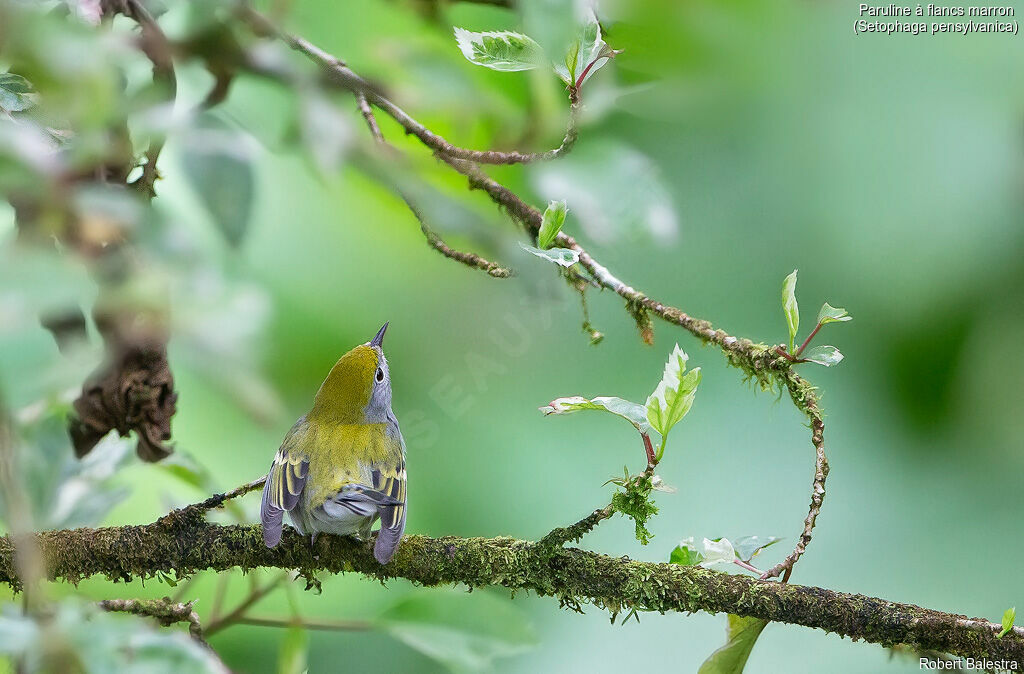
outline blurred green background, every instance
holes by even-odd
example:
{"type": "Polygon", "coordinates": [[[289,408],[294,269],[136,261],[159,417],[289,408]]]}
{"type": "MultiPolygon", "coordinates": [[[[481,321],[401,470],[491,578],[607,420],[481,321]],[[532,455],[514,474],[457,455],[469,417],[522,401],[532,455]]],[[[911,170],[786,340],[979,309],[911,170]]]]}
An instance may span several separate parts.
{"type": "MultiPolygon", "coordinates": [[[[851,3],[622,1],[600,6],[608,43],[625,52],[587,84],[581,140],[563,163],[493,171],[538,206],[555,197],[569,200],[567,230],[630,285],[740,336],[776,344],[787,337],[778,294],[783,277],[797,267],[805,333],[822,301],[851,310],[853,322],[825,328],[820,342],[839,345],[847,359],[836,367],[801,366],[822,392],[831,473],[815,536],[792,581],[994,619],[1024,599],[1020,572],[1024,417],[1019,413],[1024,366],[1024,221],[1022,217],[1024,70],[1020,40],[1012,35],[854,36],[851,3]]],[[[291,142],[297,105],[284,89],[242,78],[218,116],[255,138],[256,193],[249,230],[238,249],[224,245],[184,175],[182,138],[173,139],[163,159],[157,206],[167,223],[216,271],[174,297],[174,312],[220,349],[195,349],[189,337],[171,340],[171,358],[180,394],[173,439],[226,489],[263,474],[280,440],[338,356],[391,320],[386,344],[394,385],[394,406],[407,440],[410,499],[408,533],[537,538],[609,501],[606,478],[643,462],[632,428],[603,415],[543,418],[536,408],[561,395],[616,395],[640,401],[650,392],[675,341],[705,370],[694,409],[673,435],[659,473],[678,493],[658,494],[653,543],[641,547],[621,516],[600,526],[582,545],[610,554],[665,561],[678,539],[756,534],[786,537],[758,559],[768,567],[790,550],[806,513],[814,455],[803,419],[786,399],[755,391],[721,356],[678,329],[656,322],[654,347],[644,346],[617,296],[589,293],[592,321],[606,339],[589,347],[577,300],[548,265],[518,250],[515,227],[382,118],[383,134],[409,151],[430,183],[450,201],[438,201],[434,225],[453,244],[518,268],[518,278],[500,281],[448,261],[426,246],[413,217],[389,189],[349,164],[326,176],[291,142]]],[[[425,13],[431,3],[294,1],[286,24],[385,87],[404,109],[455,143],[473,148],[554,147],[562,135],[565,109],[560,83],[540,73],[499,73],[471,66],[456,49],[450,28],[525,30],[541,39],[559,13],[558,3],[533,0],[517,11],[455,2],[425,13]]],[[[499,671],[695,669],[724,639],[725,616],[646,615],[615,626],[596,608],[579,615],[522,592],[513,601],[534,627],[537,645],[493,662],[499,671]]],[[[918,671],[917,661],[809,629],[773,624],[765,630],[745,671],[918,671]]],[[[312,632],[308,670],[435,671],[443,665],[385,632],[312,632]]],[[[371,619],[405,594],[429,592],[395,580],[386,586],[351,575],[323,578],[323,593],[290,592],[305,617],[371,619]]],[[[4,395],[18,409],[54,392],[38,375],[64,366],[43,329],[25,328],[0,351],[4,395]]],[[[141,524],[203,495],[154,466],[133,463],[113,479],[133,491],[104,521],[141,524]]],[[[238,625],[213,637],[212,646],[239,672],[275,672],[284,630],[238,625]]],[[[161,596],[172,591],[154,581],[123,586],[92,578],[77,589],[91,597],[161,596]]],[[[179,71],[183,100],[198,100],[209,82],[199,67],[179,71]]],[[[189,591],[202,615],[214,602],[216,578],[203,576],[189,591]]],[[[290,596],[278,591],[253,609],[254,616],[288,616],[290,596]]],[[[365,133],[350,98],[337,98],[353,142],[365,133]]],[[[483,630],[505,628],[485,609],[470,614],[483,630]]],[[[228,603],[244,596],[249,584],[239,575],[229,584],[228,603]]],[[[0,233],[12,240],[11,213],[2,211],[0,233]]],[[[254,522],[258,496],[241,502],[254,522]]]]}

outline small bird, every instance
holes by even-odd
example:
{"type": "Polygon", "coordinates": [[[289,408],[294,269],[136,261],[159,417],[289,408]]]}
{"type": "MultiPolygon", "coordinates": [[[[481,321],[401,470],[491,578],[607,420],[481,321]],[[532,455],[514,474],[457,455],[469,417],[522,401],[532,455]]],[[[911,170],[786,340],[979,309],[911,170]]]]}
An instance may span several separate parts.
{"type": "Polygon", "coordinates": [[[283,515],[286,510],[299,533],[311,535],[313,543],[320,532],[367,538],[375,521],[381,518],[381,527],[374,546],[375,559],[385,565],[394,555],[404,531],[406,518],[406,493],[405,444],[391,406],[392,394],[388,364],[382,349],[382,342],[389,323],[385,323],[371,341],[355,347],[338,360],[316,394],[311,410],[297,421],[285,437],[275,457],[263,488],[261,518],[264,541],[271,549],[281,540],[283,515]]]}

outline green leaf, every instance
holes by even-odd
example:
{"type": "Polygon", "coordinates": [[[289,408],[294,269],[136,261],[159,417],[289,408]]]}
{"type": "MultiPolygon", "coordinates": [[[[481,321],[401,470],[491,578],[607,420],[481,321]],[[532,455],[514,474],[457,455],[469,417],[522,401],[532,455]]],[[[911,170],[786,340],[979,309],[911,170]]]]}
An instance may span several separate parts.
{"type": "Polygon", "coordinates": [[[819,312],[817,320],[819,324],[823,325],[834,322],[845,322],[853,319],[844,308],[835,308],[825,302],[819,312]]]}
{"type": "Polygon", "coordinates": [[[749,563],[752,558],[758,554],[765,548],[779,542],[783,538],[772,536],[745,536],[735,540],[733,544],[737,558],[745,562],[749,563]]]}
{"type": "Polygon", "coordinates": [[[641,433],[648,433],[650,428],[644,406],[618,397],[597,397],[590,399],[578,396],[560,398],[553,400],[547,405],[538,409],[546,415],[559,414],[565,414],[581,410],[602,410],[619,416],[627,420],[641,433]]]}
{"type": "Polygon", "coordinates": [[[581,26],[577,29],[577,33],[567,50],[564,60],[564,64],[554,64],[555,71],[567,85],[575,85],[579,77],[589,64],[594,64],[587,73],[584,82],[609,61],[617,52],[611,49],[604,41],[601,34],[600,25],[592,9],[581,26]]]}
{"type": "Polygon", "coordinates": [[[553,248],[545,250],[524,244],[520,242],[520,247],[524,250],[536,256],[567,268],[579,261],[579,253],[574,250],[562,248],[553,248]]]}
{"type": "Polygon", "coordinates": [[[667,435],[673,426],[685,416],[692,406],[701,377],[701,368],[696,368],[684,374],[688,357],[676,344],[666,364],[662,378],[655,390],[648,398],[645,405],[649,424],[662,435],[667,435]]]}
{"type": "Polygon", "coordinates": [[[823,345],[810,348],[801,354],[801,358],[827,367],[837,364],[843,360],[844,356],[836,347],[829,345],[823,345]]]}
{"type": "Polygon", "coordinates": [[[789,352],[792,353],[794,348],[794,340],[799,327],[799,310],[797,301],[795,295],[795,291],[797,280],[797,270],[795,270],[785,278],[782,288],[782,305],[788,326],[789,334],[789,352]]]}
{"type": "Polygon", "coordinates": [[[1011,631],[1013,627],[1015,619],[1015,607],[1010,607],[1004,613],[1002,619],[1002,631],[997,636],[997,638],[1001,638],[1011,631]]]}
{"type": "Polygon", "coordinates": [[[240,245],[247,231],[254,198],[255,177],[248,145],[249,138],[231,130],[216,118],[208,117],[201,124],[201,128],[193,133],[186,144],[183,155],[183,162],[188,180],[224,237],[233,246],[240,245]]]}
{"type": "Polygon", "coordinates": [[[278,655],[278,674],[303,674],[308,671],[307,654],[309,643],[309,636],[307,630],[298,624],[287,628],[282,639],[278,655]]]}
{"type": "Polygon", "coordinates": [[[21,94],[30,93],[34,90],[31,84],[26,78],[10,72],[0,73],[0,87],[12,93],[21,94]]]}
{"type": "Polygon", "coordinates": [[[709,567],[721,564],[732,565],[737,557],[733,544],[727,538],[711,539],[704,538],[702,542],[702,551],[703,559],[700,563],[700,566],[709,567]]]}
{"type": "Polygon", "coordinates": [[[456,27],[454,33],[459,49],[470,62],[498,71],[521,71],[534,69],[543,63],[543,51],[535,41],[526,35],[509,31],[487,32],[473,32],[456,27]]]}
{"type": "Polygon", "coordinates": [[[509,600],[484,591],[477,591],[472,594],[446,591],[418,591],[397,602],[379,618],[380,626],[400,641],[454,670],[474,670],[489,669],[495,659],[520,654],[537,644],[537,637],[527,617],[509,600]]]}
{"type": "Polygon", "coordinates": [[[539,248],[545,250],[550,249],[555,239],[562,227],[566,218],[567,210],[566,201],[551,201],[548,205],[543,215],[542,223],[538,235],[538,244],[539,248]]]}
{"type": "Polygon", "coordinates": [[[704,560],[703,554],[699,550],[694,542],[693,536],[681,541],[677,547],[672,550],[670,557],[670,563],[686,566],[693,566],[697,565],[704,560]]]}
{"type": "Polygon", "coordinates": [[[555,69],[564,82],[569,83],[574,83],[576,78],[581,46],[579,39],[575,39],[567,52],[564,60],[565,68],[564,72],[556,65],[555,69]]]}
{"type": "Polygon", "coordinates": [[[33,88],[30,82],[22,76],[10,72],[0,73],[0,111],[13,112],[20,112],[28,109],[35,105],[37,95],[33,92],[33,88]]]}
{"type": "Polygon", "coordinates": [[[768,622],[757,618],[744,617],[728,614],[727,640],[726,644],[714,652],[699,668],[698,674],[741,674],[753,647],[768,622]]]}

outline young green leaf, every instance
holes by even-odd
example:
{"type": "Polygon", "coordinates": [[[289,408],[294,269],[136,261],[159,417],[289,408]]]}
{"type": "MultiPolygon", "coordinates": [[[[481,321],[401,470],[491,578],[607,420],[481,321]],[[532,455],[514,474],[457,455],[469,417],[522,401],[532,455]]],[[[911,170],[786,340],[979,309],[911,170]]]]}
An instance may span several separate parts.
{"type": "Polygon", "coordinates": [[[644,406],[618,397],[597,397],[590,399],[578,396],[560,398],[553,400],[547,405],[538,409],[546,415],[559,414],[565,414],[581,410],[602,410],[617,415],[628,421],[641,433],[646,433],[650,430],[644,406]]]}
{"type": "Polygon", "coordinates": [[[826,302],[823,305],[818,315],[818,323],[822,325],[834,322],[843,322],[852,320],[852,318],[845,309],[833,307],[826,302]]]}
{"type": "Polygon", "coordinates": [[[721,564],[732,565],[737,558],[734,547],[728,539],[724,538],[713,540],[704,538],[702,543],[703,547],[702,553],[704,558],[699,564],[705,568],[721,564]]]}
{"type": "Polygon", "coordinates": [[[794,270],[791,274],[786,277],[783,284],[781,296],[782,300],[782,305],[788,326],[789,334],[789,352],[792,353],[794,348],[794,340],[799,327],[799,313],[798,304],[795,295],[795,291],[797,280],[797,270],[794,270]]]}
{"type": "Polygon", "coordinates": [[[686,566],[695,566],[704,560],[703,554],[700,551],[694,541],[692,536],[681,541],[677,547],[672,550],[670,557],[670,563],[686,566]]]}
{"type": "Polygon", "coordinates": [[[676,344],[666,364],[662,379],[654,391],[646,401],[647,418],[651,426],[663,436],[667,435],[673,426],[687,414],[692,405],[702,375],[699,367],[684,374],[688,357],[676,344]]]}
{"type": "Polygon", "coordinates": [[[758,618],[742,617],[729,613],[727,628],[727,643],[715,651],[699,668],[698,674],[741,674],[744,668],[753,647],[768,622],[758,618]]]}
{"type": "Polygon", "coordinates": [[[535,41],[526,35],[509,31],[487,32],[473,32],[460,28],[455,28],[454,32],[457,43],[464,56],[471,62],[494,70],[508,72],[534,69],[543,63],[543,51],[535,41]]]}
{"type": "Polygon", "coordinates": [[[1002,631],[997,636],[997,638],[1001,638],[1011,631],[1013,627],[1015,619],[1015,607],[1011,607],[1005,611],[1002,620],[1002,631]]]}
{"type": "Polygon", "coordinates": [[[555,71],[564,82],[568,85],[574,86],[582,83],[588,79],[618,53],[607,45],[602,38],[600,25],[592,9],[579,28],[573,41],[569,46],[564,59],[564,64],[554,63],[555,71]],[[589,64],[590,67],[582,81],[577,82],[589,64]]]}
{"type": "Polygon", "coordinates": [[[574,250],[562,248],[553,248],[545,250],[524,244],[520,242],[520,247],[524,250],[536,256],[567,268],[579,261],[579,253],[574,250]]]}
{"type": "Polygon", "coordinates": [[[539,248],[545,250],[550,249],[554,241],[562,227],[566,218],[567,210],[566,201],[551,201],[548,205],[543,215],[542,223],[538,235],[538,244],[539,248]]]}
{"type": "Polygon", "coordinates": [[[823,345],[810,348],[803,353],[801,357],[811,362],[823,365],[827,367],[837,364],[843,360],[844,356],[836,347],[829,345],[823,345]]]}
{"type": "Polygon", "coordinates": [[[745,536],[735,540],[733,544],[737,558],[745,562],[750,562],[753,557],[760,553],[760,551],[782,540],[782,537],[768,536],[745,536]]]}

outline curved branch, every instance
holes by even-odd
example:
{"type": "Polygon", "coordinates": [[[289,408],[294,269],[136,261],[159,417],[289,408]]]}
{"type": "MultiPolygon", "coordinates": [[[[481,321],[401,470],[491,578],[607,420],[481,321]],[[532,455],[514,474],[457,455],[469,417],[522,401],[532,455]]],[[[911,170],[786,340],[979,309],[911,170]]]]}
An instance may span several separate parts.
{"type": "Polygon", "coordinates": [[[578,137],[577,127],[582,103],[575,89],[570,92],[570,104],[569,117],[564,137],[559,147],[543,152],[524,153],[516,151],[474,150],[459,147],[433,132],[379,92],[377,88],[353,71],[340,59],[324,51],[304,38],[282,31],[264,16],[245,6],[237,10],[240,18],[246,22],[253,31],[262,36],[270,36],[280,39],[293,49],[307,56],[321,67],[328,75],[331,82],[365,99],[393,119],[409,134],[413,135],[429,148],[447,157],[485,164],[517,164],[556,159],[570,152],[578,137]]]}
{"type": "MultiPolygon", "coordinates": [[[[321,535],[313,550],[308,540],[289,528],[278,546],[270,550],[263,543],[259,526],[218,526],[185,511],[175,511],[150,525],[53,531],[34,534],[34,542],[42,556],[47,578],[75,581],[97,574],[124,581],[174,570],[180,576],[204,570],[250,569],[269,567],[300,570],[304,574],[353,571],[382,580],[401,577],[423,585],[463,583],[471,587],[494,585],[558,597],[563,604],[574,606],[586,601],[616,614],[622,611],[722,612],[805,626],[888,646],[902,643],[918,650],[936,650],[961,656],[1024,662],[1024,628],[1015,628],[1001,640],[996,638],[1001,626],[989,621],[815,587],[774,583],[692,567],[617,558],[577,549],[562,549],[510,538],[404,537],[393,560],[385,567],[377,563],[372,554],[373,541],[360,542],[352,538],[321,535]]],[[[0,581],[20,587],[13,541],[7,537],[0,538],[0,581]]]]}
{"type": "Polygon", "coordinates": [[[452,248],[445,243],[438,234],[429,227],[421,212],[406,196],[401,195],[410,210],[419,222],[421,230],[430,246],[444,256],[461,263],[469,267],[479,269],[496,278],[508,278],[514,276],[514,271],[488,260],[475,253],[460,251],[452,248]]]}

